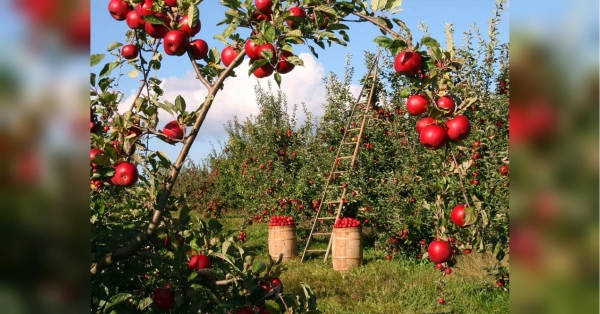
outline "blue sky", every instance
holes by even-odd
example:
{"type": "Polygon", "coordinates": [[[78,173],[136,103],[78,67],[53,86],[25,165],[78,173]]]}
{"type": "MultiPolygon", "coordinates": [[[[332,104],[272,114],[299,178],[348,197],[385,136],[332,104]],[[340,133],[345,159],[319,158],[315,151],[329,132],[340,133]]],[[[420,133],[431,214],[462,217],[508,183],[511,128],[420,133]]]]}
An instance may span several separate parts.
{"type": "MultiPolygon", "coordinates": [[[[331,71],[342,77],[347,53],[353,55],[352,64],[355,68],[355,83],[365,71],[362,58],[364,50],[375,51],[377,47],[372,39],[382,34],[377,28],[367,23],[348,23],[351,29],[348,47],[333,45],[325,50],[316,47],[319,58],[314,60],[305,46],[294,46],[295,53],[302,57],[306,65],[304,71],[297,69],[283,76],[282,89],[286,92],[289,105],[305,103],[312,112],[318,114],[322,97],[322,87],[321,78],[331,71]],[[300,92],[300,88],[305,88],[305,92],[300,92]]],[[[445,45],[444,23],[452,23],[455,31],[454,40],[456,45],[461,45],[463,34],[474,23],[478,25],[483,35],[487,34],[488,20],[492,16],[495,0],[456,0],[451,2],[442,0],[405,0],[402,6],[403,10],[393,16],[404,21],[411,30],[415,39],[419,39],[422,35],[417,26],[422,22],[427,24],[430,35],[445,45]]],[[[245,77],[242,82],[231,82],[231,89],[238,92],[237,97],[243,97],[246,101],[239,104],[235,95],[218,95],[203,127],[189,157],[197,162],[203,159],[210,150],[210,143],[227,140],[223,130],[223,125],[234,114],[241,118],[257,113],[255,101],[253,103],[252,89],[257,79],[245,77]],[[250,85],[245,94],[238,91],[250,85]]],[[[203,99],[200,83],[195,83],[188,58],[164,56],[162,68],[156,75],[165,82],[166,97],[171,101],[178,93],[185,97],[190,109],[190,103],[200,103],[203,99]]],[[[91,54],[103,53],[111,42],[126,40],[124,34],[128,28],[125,22],[116,21],[108,13],[107,6],[108,0],[91,1],[91,21],[92,25],[91,42],[91,54]]],[[[199,5],[202,29],[196,38],[204,39],[211,47],[224,48],[224,44],[214,39],[212,35],[221,33],[225,26],[214,26],[223,19],[225,9],[215,1],[205,1],[199,5]]],[[[158,141],[152,141],[152,148],[165,151],[173,161],[176,157],[181,144],[175,147],[158,141]]],[[[139,81],[124,76],[121,81],[121,90],[126,92],[126,100],[139,85],[139,81]]],[[[500,42],[508,42],[509,35],[508,28],[509,10],[506,6],[500,26],[500,42]]],[[[172,118],[162,116],[159,128],[172,118]]],[[[237,76],[247,76],[241,66],[237,76]]],[[[99,72],[101,65],[90,69],[95,73],[99,72]]],[[[104,62],[110,61],[112,56],[108,55],[104,62]]],[[[130,70],[125,65],[124,74],[130,70]]],[[[245,29],[242,34],[247,35],[245,29]]]]}

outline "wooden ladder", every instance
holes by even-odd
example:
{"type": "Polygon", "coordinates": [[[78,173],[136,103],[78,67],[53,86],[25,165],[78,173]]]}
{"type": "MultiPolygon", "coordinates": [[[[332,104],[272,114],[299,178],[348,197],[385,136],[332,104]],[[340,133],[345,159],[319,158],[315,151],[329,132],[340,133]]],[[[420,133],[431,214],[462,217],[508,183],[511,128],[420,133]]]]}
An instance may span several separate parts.
{"type": "Polygon", "coordinates": [[[359,93],[357,100],[352,109],[345,128],[344,133],[336,154],[333,165],[326,181],[324,191],[319,202],[319,206],[317,210],[307,242],[301,257],[301,262],[304,261],[308,252],[325,252],[324,262],[327,261],[332,245],[332,232],[315,232],[318,224],[325,220],[333,220],[334,223],[339,219],[344,205],[343,201],[347,194],[347,186],[345,185],[331,187],[331,181],[339,175],[343,174],[352,169],[355,163],[363,133],[369,116],[368,112],[372,100],[378,72],[378,62],[380,53],[378,53],[375,58],[365,78],[365,82],[370,79],[372,80],[371,88],[367,97],[367,102],[360,102],[363,97],[363,92],[365,88],[365,84],[363,84],[359,93]],[[330,237],[327,249],[309,249],[314,236],[330,237]],[[324,217],[319,217],[324,208],[324,204],[328,206],[330,204],[337,204],[337,212],[336,216],[324,217]],[[341,192],[341,196],[337,199],[333,201],[326,201],[330,190],[334,192],[341,192]],[[344,161],[351,160],[345,171],[338,169],[339,165],[344,161]],[[342,153],[349,145],[355,145],[352,154],[342,153]],[[362,120],[359,127],[353,127],[357,124],[352,122],[359,119],[362,120]],[[364,104],[363,112],[357,111],[361,104],[364,104]]]}

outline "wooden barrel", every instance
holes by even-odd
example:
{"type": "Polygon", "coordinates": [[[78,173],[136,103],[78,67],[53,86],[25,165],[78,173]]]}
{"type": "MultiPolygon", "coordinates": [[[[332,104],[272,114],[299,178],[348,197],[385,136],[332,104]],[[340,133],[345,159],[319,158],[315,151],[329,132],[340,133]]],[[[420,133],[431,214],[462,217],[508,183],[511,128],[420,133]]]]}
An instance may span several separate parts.
{"type": "Polygon", "coordinates": [[[269,254],[276,262],[281,252],[283,252],[283,256],[282,261],[288,261],[293,258],[297,256],[297,247],[296,226],[269,226],[268,233],[268,240],[269,254]]]}
{"type": "Polygon", "coordinates": [[[356,227],[354,228],[334,228],[332,235],[332,260],[334,269],[341,272],[345,272],[354,267],[362,265],[362,260],[363,252],[362,248],[361,231],[361,227],[356,227]]]}

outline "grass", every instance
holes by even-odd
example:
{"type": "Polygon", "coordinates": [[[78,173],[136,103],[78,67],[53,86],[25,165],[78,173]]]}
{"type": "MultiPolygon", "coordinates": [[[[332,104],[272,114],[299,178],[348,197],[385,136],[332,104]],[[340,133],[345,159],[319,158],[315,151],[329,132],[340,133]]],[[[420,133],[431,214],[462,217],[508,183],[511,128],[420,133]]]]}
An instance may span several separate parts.
{"type": "MultiPolygon", "coordinates": [[[[299,258],[285,263],[287,270],[281,277],[287,293],[303,294],[299,283],[308,283],[317,296],[318,309],[326,314],[415,313],[509,313],[509,292],[496,288],[493,284],[493,278],[488,277],[482,267],[494,265],[492,256],[474,253],[458,256],[452,274],[445,276],[433,266],[432,262],[395,256],[391,261],[383,259],[382,254],[366,247],[363,252],[363,265],[343,274],[332,269],[330,260],[324,264],[322,254],[318,254],[303,263],[299,263],[299,258]],[[446,305],[439,305],[437,301],[441,293],[438,283],[441,278],[446,305]]],[[[263,224],[254,224],[246,229],[249,238],[245,244],[258,257],[266,258],[268,254],[267,241],[267,226],[263,224]]],[[[223,219],[226,228],[237,228],[242,220],[235,219],[223,219]]],[[[303,247],[297,253],[301,254],[303,247]]]]}

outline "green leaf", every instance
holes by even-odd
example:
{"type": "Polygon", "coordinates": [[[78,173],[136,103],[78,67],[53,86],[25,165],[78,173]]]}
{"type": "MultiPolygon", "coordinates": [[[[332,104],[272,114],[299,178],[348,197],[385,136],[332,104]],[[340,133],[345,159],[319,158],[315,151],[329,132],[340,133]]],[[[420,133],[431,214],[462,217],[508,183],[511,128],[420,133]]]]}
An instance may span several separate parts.
{"type": "Polygon", "coordinates": [[[314,47],[313,47],[309,45],[308,46],[308,47],[311,53],[317,58],[318,58],[318,55],[315,50],[314,47]]]}
{"type": "Polygon", "coordinates": [[[162,164],[169,166],[170,166],[171,162],[167,154],[162,151],[158,150],[160,151],[157,151],[157,156],[160,160],[162,164]]]}
{"type": "Polygon", "coordinates": [[[160,25],[165,25],[163,19],[151,14],[143,17],[143,19],[147,22],[151,24],[160,25]]]}
{"type": "Polygon", "coordinates": [[[114,62],[107,63],[100,72],[99,75],[100,77],[109,76],[112,71],[121,64],[120,63],[119,61],[112,61],[114,62]]]}
{"type": "Polygon", "coordinates": [[[343,30],[349,30],[349,28],[347,25],[343,24],[335,23],[331,23],[333,24],[328,24],[326,31],[343,30]]]}
{"type": "Polygon", "coordinates": [[[168,113],[174,116],[173,105],[167,101],[164,102],[166,103],[163,103],[153,100],[153,103],[159,107],[164,110],[168,113]]]}
{"type": "MultiPolygon", "coordinates": [[[[249,77],[254,71],[260,67],[269,63],[269,60],[267,59],[261,59],[254,61],[248,72],[249,77]]],[[[267,53],[271,54],[270,50],[266,52],[264,51],[266,55],[267,53]]]]}
{"type": "Polygon", "coordinates": [[[94,73],[90,73],[90,84],[91,86],[95,86],[96,84],[96,74],[94,73]]]}
{"type": "Polygon", "coordinates": [[[178,110],[181,113],[185,112],[186,108],[186,103],[184,99],[183,99],[181,95],[178,95],[175,100],[175,106],[178,110]]]}
{"type": "Polygon", "coordinates": [[[151,297],[147,297],[138,304],[138,308],[139,310],[143,310],[149,306],[153,303],[153,301],[151,297]]]}
{"type": "Polygon", "coordinates": [[[320,5],[316,7],[315,6],[314,11],[319,11],[335,16],[336,14],[336,12],[332,7],[324,5],[320,5]]]}
{"type": "Polygon", "coordinates": [[[134,69],[132,70],[128,73],[129,78],[130,77],[133,78],[137,78],[139,74],[139,71],[135,69],[134,69]]]}
{"type": "Polygon", "coordinates": [[[430,47],[440,47],[440,44],[434,39],[428,36],[421,38],[421,45],[424,45],[430,47]]]}
{"type": "Polygon", "coordinates": [[[278,303],[272,300],[268,300],[266,301],[265,302],[265,306],[267,309],[269,313],[281,313],[281,309],[278,303]]]}
{"type": "Polygon", "coordinates": [[[454,58],[454,48],[452,24],[446,24],[446,30],[445,28],[446,33],[447,47],[447,51],[449,52],[450,56],[449,60],[453,60],[454,58]]]}
{"type": "Polygon", "coordinates": [[[90,56],[90,67],[93,67],[98,64],[104,59],[105,55],[104,53],[100,54],[94,54],[90,56]]]}
{"type": "Polygon", "coordinates": [[[252,270],[255,274],[259,274],[266,270],[266,265],[264,262],[260,261],[254,261],[254,262],[252,265],[252,270]]]}
{"type": "Polygon", "coordinates": [[[132,297],[133,296],[129,293],[120,293],[115,295],[110,298],[110,303],[108,303],[104,309],[106,310],[132,297]]]}
{"type": "Polygon", "coordinates": [[[274,75],[274,78],[279,88],[281,88],[281,78],[282,80],[280,73],[276,72],[274,75]]]}
{"type": "Polygon", "coordinates": [[[408,98],[410,96],[411,92],[410,88],[405,88],[400,91],[399,96],[402,98],[408,98]]]}
{"type": "Polygon", "coordinates": [[[188,275],[187,280],[190,281],[191,281],[195,279],[198,275],[198,273],[196,272],[192,272],[188,275]]]}
{"type": "Polygon", "coordinates": [[[389,11],[399,8],[402,4],[403,0],[393,0],[395,1],[388,0],[385,7],[386,10],[391,10],[389,11]]]}
{"type": "Polygon", "coordinates": [[[227,254],[230,247],[232,243],[228,241],[224,241],[226,242],[223,242],[222,246],[221,253],[226,254],[227,254]]]}
{"type": "Polygon", "coordinates": [[[114,42],[110,44],[107,49],[109,51],[111,51],[119,47],[123,46],[123,44],[119,42],[114,42]]]}
{"type": "Polygon", "coordinates": [[[412,42],[412,37],[410,29],[408,28],[404,22],[396,18],[393,18],[392,21],[393,21],[403,30],[406,35],[407,38],[406,38],[408,42],[412,42]]]}
{"type": "Polygon", "coordinates": [[[385,0],[371,0],[371,7],[373,11],[379,11],[385,8],[387,1],[385,0]]]}
{"type": "Polygon", "coordinates": [[[386,36],[379,36],[374,39],[374,41],[380,46],[386,48],[390,46],[392,43],[394,41],[390,38],[386,36]]]}
{"type": "Polygon", "coordinates": [[[270,23],[268,24],[266,24],[264,31],[265,40],[268,42],[275,42],[276,32],[274,25],[270,23]]]}
{"type": "Polygon", "coordinates": [[[195,26],[198,22],[199,20],[199,15],[200,13],[198,7],[194,5],[191,5],[188,10],[188,26],[191,28],[195,26]]]}

